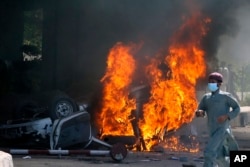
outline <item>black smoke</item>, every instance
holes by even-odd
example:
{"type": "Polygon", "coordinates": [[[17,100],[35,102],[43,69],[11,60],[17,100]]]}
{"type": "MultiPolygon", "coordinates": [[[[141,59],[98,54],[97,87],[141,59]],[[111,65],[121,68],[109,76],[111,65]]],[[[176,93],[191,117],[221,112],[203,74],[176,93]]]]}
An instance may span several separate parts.
{"type": "MultiPolygon", "coordinates": [[[[72,52],[78,56],[73,57],[66,60],[67,61],[60,63],[68,67],[63,75],[68,76],[67,80],[70,84],[72,73],[78,72],[75,78],[83,79],[81,89],[89,91],[94,90],[99,83],[101,78],[105,74],[107,56],[110,49],[118,42],[129,43],[129,42],[138,43],[143,43],[143,46],[135,56],[140,64],[146,63],[145,57],[154,55],[161,53],[162,49],[168,47],[172,34],[183,24],[183,17],[188,17],[194,10],[200,10],[204,16],[210,17],[212,21],[209,27],[209,31],[203,41],[203,47],[206,54],[206,58],[209,70],[217,66],[218,59],[216,57],[220,42],[219,38],[223,35],[235,36],[240,28],[234,13],[249,2],[246,0],[153,0],[95,0],[87,1],[75,0],[71,1],[60,1],[54,8],[58,11],[56,21],[60,23],[61,27],[55,27],[56,32],[69,32],[59,34],[57,38],[64,39],[62,36],[68,36],[65,46],[63,39],[59,41],[61,48],[58,48],[58,52],[63,52],[63,48],[71,54],[72,52]],[[74,63],[74,67],[68,65],[68,61],[74,63]],[[73,59],[77,58],[76,63],[73,59]]],[[[52,5],[49,2],[47,6],[52,5]]],[[[79,83],[77,80],[73,82],[79,83]]]]}
{"type": "MultiPolygon", "coordinates": [[[[129,1],[121,0],[122,1],[109,0],[105,1],[95,0],[90,2],[89,2],[85,8],[86,33],[88,33],[85,43],[96,43],[103,49],[94,55],[99,57],[101,55],[104,62],[109,49],[117,42],[133,42],[138,43],[143,41],[143,47],[138,56],[148,56],[155,55],[162,47],[166,47],[172,34],[176,31],[183,21],[182,17],[187,16],[194,10],[201,10],[204,16],[210,17],[212,19],[207,36],[203,39],[203,45],[206,55],[208,63],[216,64],[217,60],[216,55],[220,44],[219,39],[221,36],[226,34],[231,36],[235,36],[239,30],[239,26],[235,16],[236,11],[249,2],[245,0],[184,0],[186,1],[180,0],[157,0],[153,1],[149,0],[143,0],[129,1]],[[88,24],[93,26],[88,28],[88,24]]],[[[90,52],[96,52],[96,48],[89,47],[90,52]]]]}
{"type": "Polygon", "coordinates": [[[211,25],[210,25],[208,34],[206,36],[203,41],[204,50],[206,51],[206,56],[208,63],[211,63],[209,67],[212,68],[209,70],[215,70],[216,68],[219,64],[218,59],[216,56],[218,49],[220,46],[220,40],[219,40],[222,35],[227,35],[232,37],[236,36],[239,30],[240,29],[238,20],[236,18],[236,13],[242,6],[247,4],[247,1],[226,0],[218,1],[213,0],[211,1],[204,1],[203,6],[203,12],[204,14],[209,16],[212,20],[211,25]]]}

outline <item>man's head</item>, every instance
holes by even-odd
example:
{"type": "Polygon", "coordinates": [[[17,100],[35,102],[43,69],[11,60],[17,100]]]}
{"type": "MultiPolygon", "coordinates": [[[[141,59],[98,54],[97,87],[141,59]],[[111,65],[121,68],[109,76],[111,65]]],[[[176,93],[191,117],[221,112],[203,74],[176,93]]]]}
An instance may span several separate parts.
{"type": "Polygon", "coordinates": [[[221,74],[217,72],[214,72],[210,74],[209,73],[208,82],[212,83],[209,81],[216,81],[218,83],[222,83],[223,82],[223,78],[222,74],[221,74]]]}
{"type": "Polygon", "coordinates": [[[223,77],[222,74],[221,74],[217,72],[212,72],[214,73],[209,74],[208,81],[208,89],[212,92],[214,92],[218,90],[221,85],[223,81],[223,77]]]}

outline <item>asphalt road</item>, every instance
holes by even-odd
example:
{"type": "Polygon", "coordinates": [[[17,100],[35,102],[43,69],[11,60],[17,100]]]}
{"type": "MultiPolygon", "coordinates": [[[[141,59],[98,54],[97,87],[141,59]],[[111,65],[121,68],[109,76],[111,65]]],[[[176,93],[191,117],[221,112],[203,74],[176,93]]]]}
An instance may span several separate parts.
{"type": "Polygon", "coordinates": [[[133,153],[129,153],[128,155],[122,162],[118,163],[114,161],[109,157],[91,157],[73,156],[62,157],[34,156],[28,157],[30,156],[13,156],[13,162],[15,167],[28,167],[26,166],[35,167],[71,167],[69,166],[76,167],[109,167],[114,166],[139,167],[137,166],[150,167],[154,166],[161,167],[167,167],[165,166],[174,167],[182,167],[183,164],[192,164],[198,167],[202,167],[202,163],[197,161],[203,159],[199,159],[200,155],[199,153],[192,154],[186,153],[155,153],[135,152],[133,153]]]}
{"type": "MultiPolygon", "coordinates": [[[[131,167],[139,167],[137,166],[146,167],[150,167],[154,166],[161,167],[183,167],[183,164],[193,166],[191,165],[198,167],[202,167],[203,163],[203,158],[202,149],[202,145],[200,151],[196,153],[180,152],[171,152],[167,150],[164,150],[160,152],[129,152],[126,158],[121,162],[116,162],[109,156],[89,156],[83,155],[73,156],[43,155],[12,155],[14,167],[28,167],[26,166],[35,167],[80,167],[124,167],[122,166],[131,167]]],[[[250,151],[250,125],[245,127],[241,127],[233,128],[233,132],[238,142],[241,149],[250,151]]]]}

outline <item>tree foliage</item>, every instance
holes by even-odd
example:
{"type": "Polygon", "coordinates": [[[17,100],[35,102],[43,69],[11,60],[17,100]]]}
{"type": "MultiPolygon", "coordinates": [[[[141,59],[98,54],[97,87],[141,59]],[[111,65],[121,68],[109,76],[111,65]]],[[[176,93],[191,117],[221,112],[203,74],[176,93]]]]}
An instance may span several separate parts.
{"type": "Polygon", "coordinates": [[[23,44],[26,45],[32,45],[37,47],[40,52],[41,52],[42,48],[42,34],[43,16],[43,10],[41,9],[37,9],[39,10],[25,11],[24,14],[24,37],[23,44]]]}

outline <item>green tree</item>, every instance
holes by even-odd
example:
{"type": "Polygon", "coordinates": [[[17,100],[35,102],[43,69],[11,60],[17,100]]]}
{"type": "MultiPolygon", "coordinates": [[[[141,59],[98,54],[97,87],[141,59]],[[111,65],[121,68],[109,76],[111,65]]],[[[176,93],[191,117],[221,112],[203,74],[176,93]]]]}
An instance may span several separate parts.
{"type": "Polygon", "coordinates": [[[32,45],[38,48],[38,49],[41,53],[42,47],[42,34],[43,16],[43,10],[41,9],[37,9],[39,10],[25,11],[24,14],[24,35],[23,44],[26,45],[32,45]]]}

